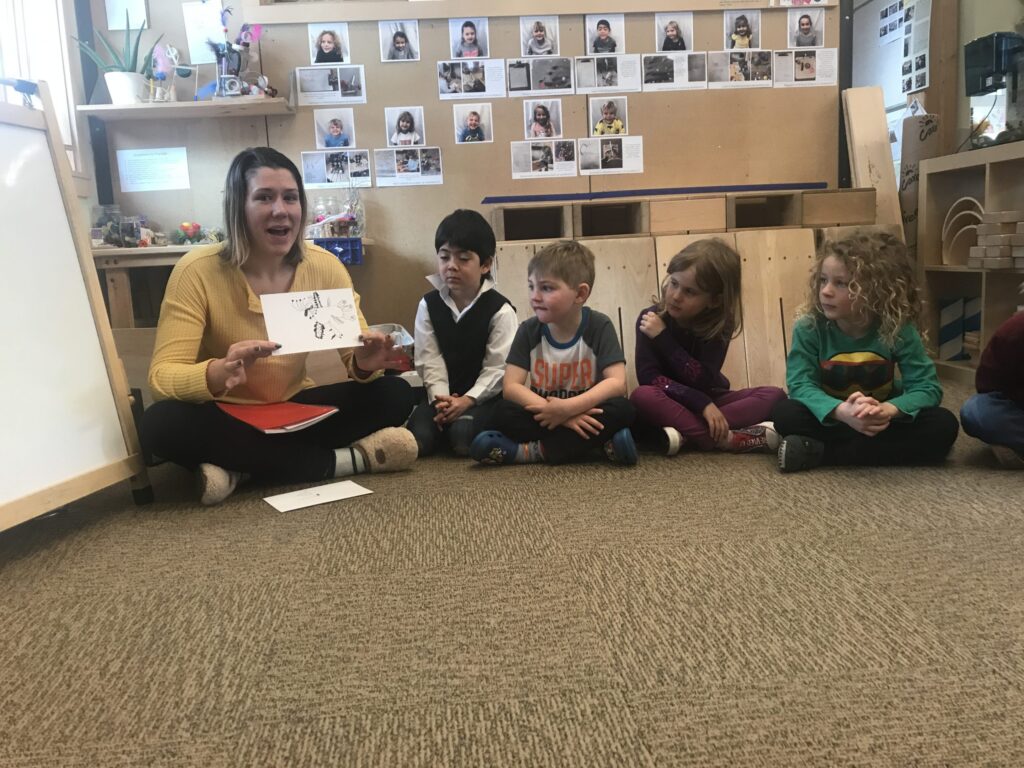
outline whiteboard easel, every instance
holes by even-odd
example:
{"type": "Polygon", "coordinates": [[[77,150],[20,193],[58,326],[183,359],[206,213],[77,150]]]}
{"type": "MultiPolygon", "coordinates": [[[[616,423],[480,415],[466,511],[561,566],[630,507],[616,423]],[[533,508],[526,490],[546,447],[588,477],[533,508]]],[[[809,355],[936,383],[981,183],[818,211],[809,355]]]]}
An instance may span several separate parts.
{"type": "Polygon", "coordinates": [[[0,401],[4,415],[0,436],[0,531],[129,478],[137,501],[146,501],[152,496],[132,416],[126,375],[116,352],[90,250],[86,224],[75,193],[71,171],[46,84],[17,81],[27,104],[40,103],[41,108],[0,103],[0,228],[4,266],[0,283],[0,328],[5,329],[1,352],[0,401]]]}

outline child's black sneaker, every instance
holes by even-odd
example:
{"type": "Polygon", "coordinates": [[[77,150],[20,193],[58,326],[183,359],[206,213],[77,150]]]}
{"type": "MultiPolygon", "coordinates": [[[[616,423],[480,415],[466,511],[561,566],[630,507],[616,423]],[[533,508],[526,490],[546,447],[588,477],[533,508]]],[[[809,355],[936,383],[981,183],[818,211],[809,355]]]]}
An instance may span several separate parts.
{"type": "Polygon", "coordinates": [[[825,445],[821,441],[798,435],[790,435],[782,439],[778,451],[778,465],[781,472],[794,472],[819,467],[823,463],[825,445]]]}
{"type": "Polygon", "coordinates": [[[623,428],[614,434],[612,438],[604,444],[604,453],[611,462],[632,466],[638,463],[638,455],[634,439],[629,428],[623,428]]]}
{"type": "Polygon", "coordinates": [[[992,444],[990,447],[998,462],[1002,468],[1006,469],[1019,470],[1024,469],[1024,457],[1012,448],[1005,446],[992,444]]]}

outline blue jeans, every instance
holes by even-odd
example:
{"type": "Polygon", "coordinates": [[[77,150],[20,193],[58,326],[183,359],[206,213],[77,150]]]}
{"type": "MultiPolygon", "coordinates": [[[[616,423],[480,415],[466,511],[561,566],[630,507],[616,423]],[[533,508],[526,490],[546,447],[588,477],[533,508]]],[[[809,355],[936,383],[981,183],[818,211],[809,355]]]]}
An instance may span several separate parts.
{"type": "Polygon", "coordinates": [[[1007,446],[1024,455],[1024,406],[999,392],[989,392],[975,395],[968,399],[963,406],[960,413],[961,423],[966,433],[989,444],[1007,446]]]}

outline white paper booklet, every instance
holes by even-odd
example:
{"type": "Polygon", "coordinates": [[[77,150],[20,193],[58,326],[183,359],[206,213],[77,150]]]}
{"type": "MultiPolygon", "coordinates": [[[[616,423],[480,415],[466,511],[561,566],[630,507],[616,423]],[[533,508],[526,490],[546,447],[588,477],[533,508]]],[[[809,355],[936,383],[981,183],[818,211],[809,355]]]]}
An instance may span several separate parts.
{"type": "Polygon", "coordinates": [[[279,511],[286,512],[330,502],[352,498],[373,493],[373,491],[348,480],[333,483],[278,495],[267,497],[264,500],[279,511]]]}
{"type": "Polygon", "coordinates": [[[288,354],[360,346],[361,330],[352,289],[330,289],[316,291],[267,294],[260,297],[262,304],[268,339],[282,345],[274,354],[288,354]]]}

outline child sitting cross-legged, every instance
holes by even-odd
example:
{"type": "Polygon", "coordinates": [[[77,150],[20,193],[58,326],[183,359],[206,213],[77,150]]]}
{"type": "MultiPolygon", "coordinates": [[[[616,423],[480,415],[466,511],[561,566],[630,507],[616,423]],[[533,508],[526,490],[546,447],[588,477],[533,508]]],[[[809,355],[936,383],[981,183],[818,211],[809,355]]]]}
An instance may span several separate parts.
{"type": "Polygon", "coordinates": [[[516,312],[504,296],[494,290],[491,272],[496,245],[493,229],[477,211],[459,209],[445,217],[437,228],[435,237],[438,271],[427,278],[435,288],[420,300],[415,321],[415,348],[416,368],[424,384],[427,399],[415,408],[407,426],[416,438],[419,456],[433,455],[437,442],[447,443],[455,454],[466,457],[473,437],[488,428],[496,405],[500,402],[505,359],[517,329],[516,312]]]}
{"type": "Polygon", "coordinates": [[[549,462],[555,464],[588,458],[599,449],[613,462],[632,465],[638,458],[630,427],[634,418],[634,408],[625,397],[625,358],[610,318],[585,306],[595,279],[594,253],[577,241],[560,241],[544,247],[528,263],[529,300],[535,316],[520,324],[507,359],[502,400],[495,416],[495,431],[482,432],[473,442],[469,455],[484,464],[549,462]]]}
{"type": "Polygon", "coordinates": [[[653,428],[668,455],[675,455],[683,445],[702,450],[717,449],[736,453],[767,449],[775,435],[762,422],[769,417],[775,403],[785,398],[783,390],[769,385],[730,392],[730,383],[721,371],[731,339],[741,331],[741,257],[721,239],[705,239],[690,244],[669,260],[660,303],[643,311],[637,321],[636,348],[636,367],[639,386],[630,397],[637,410],[638,421],[653,428]]]}
{"type": "Polygon", "coordinates": [[[886,233],[860,232],[842,240],[825,242],[812,273],[808,302],[796,324],[787,363],[787,386],[790,399],[777,404],[773,412],[774,427],[783,438],[778,451],[779,467],[784,473],[823,465],[887,465],[942,462],[956,439],[959,425],[953,413],[940,407],[942,392],[933,363],[926,354],[917,327],[922,304],[904,244],[886,233]]]}

